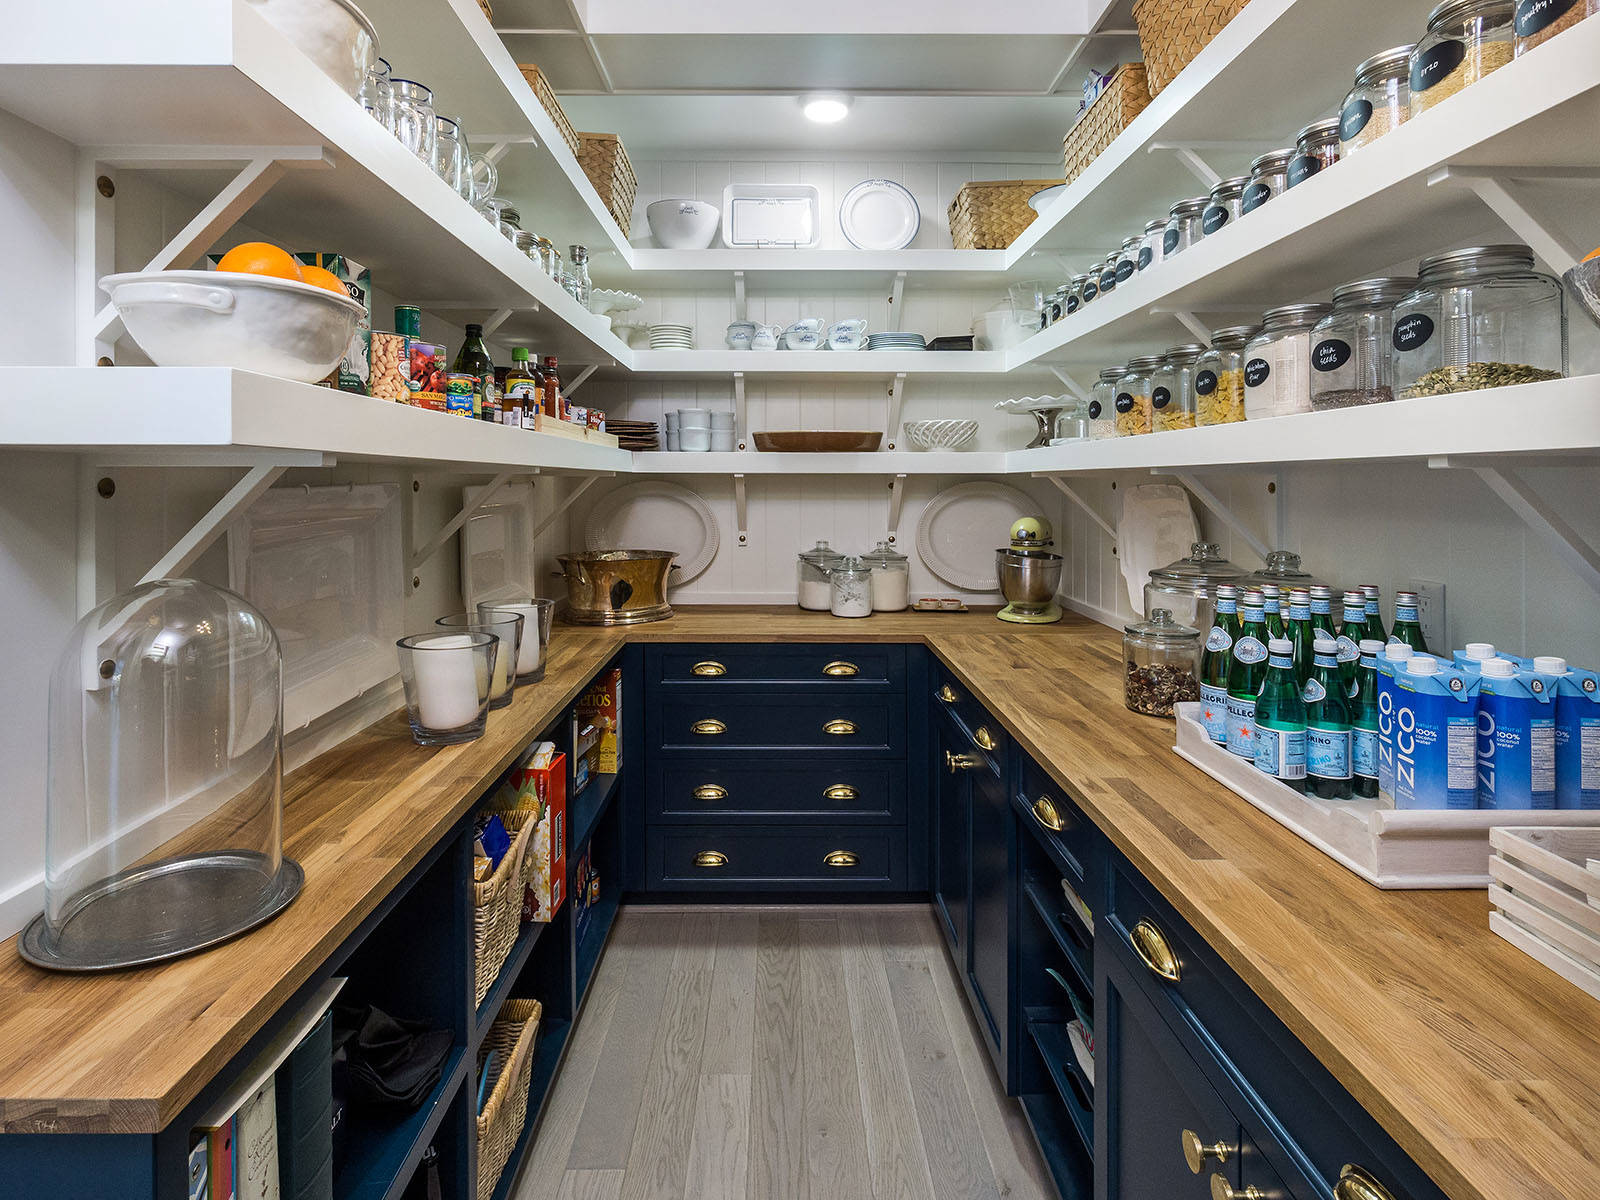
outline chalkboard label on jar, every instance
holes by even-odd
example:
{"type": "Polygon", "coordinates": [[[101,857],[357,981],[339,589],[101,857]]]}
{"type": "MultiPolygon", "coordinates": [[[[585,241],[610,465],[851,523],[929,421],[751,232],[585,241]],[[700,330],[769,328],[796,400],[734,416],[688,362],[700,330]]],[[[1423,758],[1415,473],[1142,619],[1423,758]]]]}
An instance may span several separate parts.
{"type": "Polygon", "coordinates": [[[1141,246],[1138,257],[1138,270],[1142,272],[1148,268],[1153,262],[1153,248],[1149,246],[1141,246]]]}
{"type": "Polygon", "coordinates": [[[1229,220],[1231,215],[1227,207],[1219,205],[1206,208],[1202,220],[1202,231],[1208,237],[1220,230],[1229,220]]]}
{"type": "Polygon", "coordinates": [[[1466,47],[1462,41],[1447,38],[1412,58],[1410,72],[1410,88],[1413,93],[1419,93],[1427,90],[1451,74],[1465,59],[1466,47]]]}
{"type": "Polygon", "coordinates": [[[1218,378],[1215,372],[1209,370],[1205,370],[1198,373],[1195,379],[1194,389],[1198,395],[1210,395],[1216,390],[1218,383],[1218,378]]]}
{"type": "Polygon", "coordinates": [[[1125,414],[1133,411],[1135,404],[1135,399],[1133,395],[1129,393],[1120,393],[1116,396],[1115,403],[1116,412],[1125,414]]]}
{"type": "Polygon", "coordinates": [[[1567,14],[1576,4],[1577,0],[1518,0],[1515,8],[1514,31],[1518,37],[1527,37],[1543,30],[1567,14]]]}
{"type": "Polygon", "coordinates": [[[1242,194],[1241,207],[1241,213],[1246,214],[1252,212],[1271,198],[1271,189],[1269,185],[1263,182],[1257,182],[1246,187],[1242,194]]]}
{"type": "Polygon", "coordinates": [[[1425,314],[1417,313],[1402,317],[1396,321],[1392,337],[1393,345],[1396,351],[1405,352],[1420,348],[1429,341],[1435,330],[1434,322],[1425,314]]]}
{"type": "Polygon", "coordinates": [[[1312,353],[1312,365],[1317,371],[1326,372],[1336,370],[1348,362],[1352,352],[1349,343],[1339,339],[1330,339],[1317,343],[1312,353]]]}
{"type": "Polygon", "coordinates": [[[1244,375],[1246,386],[1252,388],[1258,387],[1265,383],[1271,374],[1270,364],[1263,359],[1250,359],[1245,368],[1244,375]]]}
{"type": "Polygon", "coordinates": [[[1374,111],[1371,103],[1363,99],[1355,99],[1346,105],[1340,113],[1340,140],[1349,141],[1362,132],[1370,121],[1374,111]]]}
{"type": "Polygon", "coordinates": [[[1115,275],[1116,283],[1126,283],[1135,273],[1136,268],[1133,259],[1123,259],[1117,264],[1115,275]]]}
{"type": "Polygon", "coordinates": [[[1075,293],[1068,296],[1066,300],[1066,313],[1069,314],[1076,312],[1079,307],[1081,302],[1078,295],[1075,293]]]}
{"type": "Polygon", "coordinates": [[[1322,167],[1322,162],[1316,156],[1307,154],[1297,156],[1291,160],[1286,170],[1286,187],[1291,188],[1297,186],[1319,172],[1322,167]]]}
{"type": "Polygon", "coordinates": [[[1096,420],[1100,419],[1104,408],[1098,398],[1090,401],[1088,408],[1088,415],[1091,420],[1096,420]]]}
{"type": "Polygon", "coordinates": [[[1157,410],[1163,409],[1171,402],[1171,393],[1169,389],[1164,387],[1154,388],[1151,394],[1152,407],[1157,410]]]}
{"type": "Polygon", "coordinates": [[[1083,298],[1085,302],[1094,300],[1099,293],[1097,282],[1091,278],[1083,285],[1083,298]]]}
{"type": "Polygon", "coordinates": [[[1114,290],[1117,282],[1117,273],[1115,268],[1109,268],[1101,273],[1099,282],[1101,293],[1108,292],[1114,290]]]}
{"type": "Polygon", "coordinates": [[[1178,229],[1174,228],[1166,230],[1163,236],[1163,256],[1170,256],[1177,252],[1179,248],[1180,235],[1178,229]]]}

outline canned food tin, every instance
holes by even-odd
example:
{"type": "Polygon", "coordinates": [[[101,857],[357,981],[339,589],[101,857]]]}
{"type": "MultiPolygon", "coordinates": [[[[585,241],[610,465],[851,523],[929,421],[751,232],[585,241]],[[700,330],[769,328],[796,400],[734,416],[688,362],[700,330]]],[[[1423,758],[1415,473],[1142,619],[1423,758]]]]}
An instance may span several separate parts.
{"type": "Polygon", "coordinates": [[[475,416],[475,406],[479,390],[479,378],[473,374],[451,372],[446,375],[446,412],[471,418],[475,416]]]}

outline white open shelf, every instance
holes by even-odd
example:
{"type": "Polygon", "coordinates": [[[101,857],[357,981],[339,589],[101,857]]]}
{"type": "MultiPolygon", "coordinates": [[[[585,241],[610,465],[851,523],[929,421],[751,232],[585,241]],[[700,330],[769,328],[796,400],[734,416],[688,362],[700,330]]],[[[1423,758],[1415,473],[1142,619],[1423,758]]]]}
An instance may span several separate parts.
{"type": "Polygon", "coordinates": [[[999,475],[1007,472],[1008,452],[912,451],[832,454],[743,452],[635,452],[633,466],[634,473],[673,475],[940,475],[999,475]]]}
{"type": "Polygon", "coordinates": [[[659,351],[631,350],[629,374],[640,376],[709,376],[742,373],[748,376],[865,376],[892,377],[898,374],[927,377],[985,375],[996,376],[1007,373],[1006,353],[999,351],[863,351],[840,353],[822,350],[807,352],[788,351],[670,350],[659,351]]]}

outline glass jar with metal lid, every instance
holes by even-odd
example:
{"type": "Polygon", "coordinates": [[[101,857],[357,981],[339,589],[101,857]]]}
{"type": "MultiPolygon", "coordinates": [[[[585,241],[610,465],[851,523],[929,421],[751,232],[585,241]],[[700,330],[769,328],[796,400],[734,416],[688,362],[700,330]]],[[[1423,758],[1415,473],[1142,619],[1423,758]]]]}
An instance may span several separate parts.
{"type": "Polygon", "coordinates": [[[1069,289],[1069,284],[1062,284],[1045,298],[1040,309],[1040,328],[1046,328],[1062,318],[1067,313],[1067,296],[1069,289]]]}
{"type": "Polygon", "coordinates": [[[1294,155],[1289,161],[1286,172],[1286,191],[1337,162],[1340,156],[1339,118],[1332,117],[1313,122],[1302,129],[1297,136],[1294,155]]]}
{"type": "Polygon", "coordinates": [[[1077,274],[1072,277],[1067,286],[1067,291],[1065,299],[1065,313],[1070,314],[1075,312],[1084,304],[1083,289],[1088,277],[1084,274],[1077,274]]]}
{"type": "Polygon", "coordinates": [[[1200,230],[1202,236],[1212,236],[1226,225],[1240,216],[1242,192],[1249,179],[1245,175],[1221,180],[1213,189],[1209,196],[1201,219],[1200,230]]]}
{"type": "Polygon", "coordinates": [[[1588,17],[1600,13],[1600,0],[1517,0],[1514,21],[1515,53],[1518,57],[1588,17]]]}
{"type": "Polygon", "coordinates": [[[1211,333],[1211,346],[1200,355],[1195,364],[1193,382],[1196,424],[1204,426],[1244,421],[1244,347],[1262,328],[1258,325],[1223,327],[1211,333]]]}
{"type": "Polygon", "coordinates": [[[1148,620],[1125,626],[1123,645],[1125,672],[1125,706],[1133,712],[1164,717],[1173,716],[1175,703],[1199,699],[1199,671],[1202,646],[1198,629],[1174,620],[1172,612],[1164,607],[1151,610],[1148,620]]]}
{"type": "Polygon", "coordinates": [[[1394,305],[1417,287],[1416,278],[1384,277],[1348,283],[1334,289],[1332,310],[1312,331],[1311,367],[1311,406],[1317,410],[1386,402],[1393,399],[1393,351],[1391,343],[1394,305]]]}
{"type": "Polygon", "coordinates": [[[1247,570],[1225,559],[1216,543],[1194,542],[1187,556],[1151,571],[1143,590],[1143,608],[1152,615],[1156,609],[1168,609],[1180,623],[1209,630],[1212,624],[1214,599],[1218,585],[1236,584],[1247,575],[1247,570]]]}
{"type": "Polygon", "coordinates": [[[1326,303],[1285,305],[1263,314],[1263,329],[1245,346],[1245,418],[1253,420],[1310,411],[1310,330],[1332,310],[1326,303]]]}
{"type": "Polygon", "coordinates": [[[1114,402],[1116,435],[1123,436],[1147,433],[1152,430],[1150,387],[1150,377],[1162,361],[1160,356],[1139,356],[1130,360],[1126,369],[1115,383],[1116,393],[1114,402]]]}
{"type": "Polygon", "coordinates": [[[1083,277],[1084,281],[1081,290],[1081,302],[1085,304],[1090,303],[1098,297],[1100,291],[1099,282],[1102,265],[1100,262],[1095,262],[1088,268],[1083,277]]]}
{"type": "Polygon", "coordinates": [[[499,228],[503,236],[508,240],[513,240],[516,232],[520,230],[520,211],[513,207],[505,206],[499,209],[499,228]]]}
{"type": "Polygon", "coordinates": [[[1090,439],[1116,437],[1115,410],[1116,382],[1126,371],[1126,363],[1101,370],[1098,379],[1092,387],[1088,408],[1087,432],[1090,439]]]}
{"type": "Polygon", "coordinates": [[[1138,261],[1138,270],[1142,272],[1164,261],[1163,245],[1167,219],[1157,218],[1148,222],[1140,241],[1138,261]]]}
{"type": "Polygon", "coordinates": [[[1062,406],[1056,413],[1052,428],[1051,445],[1085,440],[1088,435],[1088,404],[1077,397],[1066,396],[1062,398],[1062,406]]]}
{"type": "Polygon", "coordinates": [[[1203,214],[1209,200],[1208,196],[1199,196],[1183,200],[1172,206],[1163,234],[1163,259],[1169,259],[1187,249],[1202,238],[1201,226],[1203,214]]]}
{"type": "Polygon", "coordinates": [[[1112,251],[1100,265],[1099,270],[1099,293],[1103,296],[1115,290],[1117,283],[1117,266],[1121,251],[1112,251]]]}
{"type": "Polygon", "coordinates": [[[824,540],[819,542],[810,550],[799,553],[797,562],[798,602],[799,607],[814,611],[828,611],[831,606],[830,574],[843,559],[843,555],[831,548],[828,542],[824,540]]]}
{"type": "Polygon", "coordinates": [[[909,558],[899,552],[886,540],[879,543],[860,559],[871,571],[870,584],[871,607],[874,612],[903,611],[909,604],[909,558]]]}
{"type": "Polygon", "coordinates": [[[547,275],[554,275],[559,255],[554,244],[550,239],[536,233],[533,236],[534,257],[547,275]]]}
{"type": "Polygon", "coordinates": [[[1385,50],[1363,61],[1357,68],[1353,85],[1342,105],[1339,118],[1340,150],[1343,156],[1370,143],[1406,121],[1410,117],[1409,64],[1414,45],[1404,45],[1385,50]]]}
{"type": "Polygon", "coordinates": [[[1198,343],[1187,343],[1169,349],[1151,376],[1150,393],[1153,431],[1158,432],[1195,427],[1194,367],[1197,359],[1208,348],[1198,343]]]}
{"type": "Polygon", "coordinates": [[[1240,215],[1248,214],[1283,192],[1286,188],[1286,173],[1290,161],[1295,155],[1295,149],[1291,147],[1266,152],[1252,161],[1249,176],[1240,198],[1240,215]]]}
{"type": "Polygon", "coordinates": [[[1410,116],[1415,117],[1511,61],[1514,55],[1514,0],[1445,0],[1430,12],[1425,33],[1414,48],[1409,61],[1410,116]]]}
{"type": "Polygon", "coordinates": [[[873,613],[871,585],[873,571],[860,557],[849,556],[840,559],[829,573],[830,597],[829,611],[836,617],[867,617],[873,613]]]}
{"type": "Polygon", "coordinates": [[[1137,273],[1142,234],[1136,234],[1125,239],[1118,254],[1116,266],[1116,279],[1119,286],[1125,284],[1137,273]]]}
{"type": "Polygon", "coordinates": [[[1521,244],[1466,248],[1425,258],[1420,264],[1418,288],[1396,303],[1392,338],[1395,393],[1403,399],[1563,378],[1567,369],[1567,326],[1562,285],[1557,278],[1535,271],[1533,252],[1521,244]]]}
{"type": "Polygon", "coordinates": [[[531,231],[518,230],[513,234],[512,241],[516,248],[532,260],[538,262],[538,254],[535,236],[531,231]]]}

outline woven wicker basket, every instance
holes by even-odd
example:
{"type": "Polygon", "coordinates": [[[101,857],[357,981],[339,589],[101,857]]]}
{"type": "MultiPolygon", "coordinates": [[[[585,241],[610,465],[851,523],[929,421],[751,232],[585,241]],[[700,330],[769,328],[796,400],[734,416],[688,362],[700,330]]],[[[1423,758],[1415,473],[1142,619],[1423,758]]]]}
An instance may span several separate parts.
{"type": "Polygon", "coordinates": [[[959,249],[1006,249],[1031,223],[1037,215],[1027,202],[1037,191],[1063,183],[1060,179],[973,181],[962,186],[947,209],[954,248],[959,249]]]}
{"type": "Polygon", "coordinates": [[[494,14],[490,0],[478,0],[478,4],[485,17],[492,22],[494,14]]]}
{"type": "Polygon", "coordinates": [[[475,1121],[478,1141],[476,1195],[479,1200],[491,1197],[525,1124],[536,1042],[543,1009],[538,1000],[511,998],[505,1002],[483,1042],[478,1063],[480,1072],[491,1051],[495,1060],[490,1068],[490,1095],[475,1121]]]}
{"type": "Polygon", "coordinates": [[[553,121],[562,137],[575,157],[579,154],[580,144],[578,135],[564,111],[548,79],[536,65],[519,63],[518,68],[529,84],[539,102],[553,121]]]}
{"type": "Polygon", "coordinates": [[[1145,65],[1138,63],[1127,63],[1119,67],[1101,94],[1064,138],[1064,176],[1069,183],[1078,177],[1148,105],[1151,99],[1146,83],[1145,65]]]}
{"type": "MultiPolygon", "coordinates": [[[[534,847],[534,836],[541,813],[540,806],[536,801],[491,806],[489,810],[499,816],[503,824],[514,838],[525,837],[527,843],[523,854],[520,877],[523,890],[532,889],[537,895],[545,891],[541,886],[539,859],[534,847]]],[[[542,919],[549,921],[549,915],[547,911],[542,919]]]]}
{"type": "Polygon", "coordinates": [[[510,953],[520,930],[524,882],[523,860],[531,840],[534,823],[525,820],[517,830],[507,826],[513,837],[512,844],[489,879],[473,885],[474,929],[475,1003],[481,1003],[510,953]]]}
{"type": "Polygon", "coordinates": [[[620,228],[625,239],[629,236],[632,212],[637,186],[636,178],[623,145],[617,135],[605,133],[579,132],[580,147],[577,153],[579,163],[620,228]]]}
{"type": "Polygon", "coordinates": [[[1246,4],[1248,0],[1135,0],[1132,11],[1147,69],[1149,94],[1153,97],[1159,94],[1246,4]]]}

